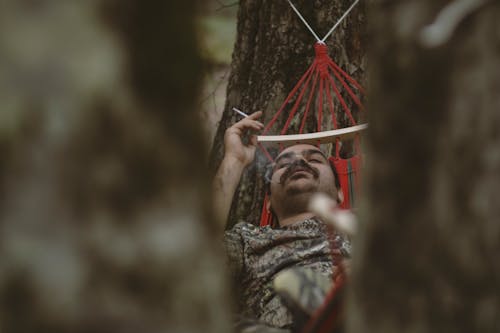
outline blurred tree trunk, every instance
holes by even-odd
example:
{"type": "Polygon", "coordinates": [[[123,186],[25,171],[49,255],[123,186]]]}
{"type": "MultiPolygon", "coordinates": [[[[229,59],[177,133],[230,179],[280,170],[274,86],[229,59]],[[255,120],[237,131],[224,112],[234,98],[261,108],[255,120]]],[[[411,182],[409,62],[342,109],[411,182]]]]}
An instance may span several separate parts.
{"type": "Polygon", "coordinates": [[[0,332],[226,332],[229,324],[224,285],[223,265],[211,230],[210,197],[207,191],[207,175],[200,161],[206,155],[196,110],[201,65],[196,47],[194,19],[196,1],[143,2],[136,0],[104,1],[12,1],[0,4],[0,145],[2,152],[0,167],[1,190],[0,255],[0,332]]]}
{"type": "MultiPolygon", "coordinates": [[[[211,158],[211,169],[216,169],[223,156],[223,138],[225,130],[242,117],[233,112],[231,108],[236,107],[248,113],[264,110],[263,122],[267,123],[278,110],[288,94],[296,84],[313,60],[315,39],[293,11],[287,1],[241,0],[238,16],[237,38],[233,54],[225,108],[213,144],[211,158]]],[[[365,19],[363,4],[359,4],[326,42],[329,48],[330,56],[358,80],[362,82],[365,67],[364,36],[365,19]]],[[[252,165],[244,175],[234,199],[229,221],[230,225],[242,220],[252,223],[258,223],[264,194],[263,185],[263,167],[268,160],[258,151],[256,166],[252,165]]],[[[324,36],[353,2],[349,0],[325,1],[314,1],[298,0],[293,2],[319,36],[324,36]]],[[[277,121],[283,125],[286,119],[286,115],[277,121]]]]}
{"type": "Polygon", "coordinates": [[[500,251],[500,111],[500,4],[492,0],[463,18],[450,39],[441,47],[425,48],[418,41],[420,29],[434,20],[438,13],[449,1],[411,1],[388,1],[375,3],[370,13],[372,40],[370,59],[371,64],[370,127],[368,140],[371,156],[366,177],[366,207],[363,211],[363,226],[354,250],[353,280],[349,311],[349,332],[500,332],[500,264],[498,258],[500,251]]]}

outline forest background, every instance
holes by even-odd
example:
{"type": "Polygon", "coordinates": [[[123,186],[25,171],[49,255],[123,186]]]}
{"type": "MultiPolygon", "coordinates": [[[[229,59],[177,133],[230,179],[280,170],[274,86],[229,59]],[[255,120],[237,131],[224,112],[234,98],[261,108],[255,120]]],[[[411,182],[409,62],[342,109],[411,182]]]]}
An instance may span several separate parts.
{"type": "MultiPolygon", "coordinates": [[[[226,39],[209,32],[233,31],[235,7],[220,2],[116,0],[63,1],[53,0],[9,0],[0,2],[0,258],[0,332],[229,332],[231,324],[228,282],[211,212],[210,174],[206,165],[213,131],[222,108],[230,37],[219,47],[215,41],[226,39]],[[206,55],[200,54],[199,40],[208,42],[213,37],[215,42],[201,48],[206,55]],[[193,9],[203,4],[204,15],[193,9]]],[[[356,240],[347,318],[350,332],[498,332],[500,317],[500,266],[497,259],[500,248],[500,137],[498,129],[500,122],[500,4],[496,1],[405,0],[401,1],[367,1],[370,40],[370,128],[365,141],[371,154],[365,176],[366,201],[361,211],[362,226],[356,240]],[[422,46],[419,33],[436,19],[442,9],[454,3],[474,3],[457,22],[446,42],[437,47],[422,46]]],[[[241,5],[259,4],[262,10],[287,7],[285,2],[240,0],[241,5]]],[[[323,1],[297,1],[314,12],[312,5],[323,1]]]]}
{"type": "Polygon", "coordinates": [[[208,141],[212,142],[214,138],[217,125],[221,118],[226,97],[226,92],[230,71],[231,58],[236,37],[238,2],[211,0],[207,1],[203,4],[199,18],[201,52],[206,64],[204,82],[204,87],[201,98],[201,114],[208,141]]]}

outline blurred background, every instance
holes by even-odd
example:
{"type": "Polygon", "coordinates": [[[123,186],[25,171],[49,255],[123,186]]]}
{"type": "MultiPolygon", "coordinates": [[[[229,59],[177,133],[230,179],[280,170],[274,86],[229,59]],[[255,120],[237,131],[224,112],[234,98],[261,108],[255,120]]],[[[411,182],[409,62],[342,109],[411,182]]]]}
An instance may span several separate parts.
{"type": "Polygon", "coordinates": [[[98,1],[23,0],[0,2],[0,215],[0,332],[225,332],[230,327],[227,285],[218,235],[213,235],[206,156],[225,91],[225,82],[234,39],[236,5],[226,8],[216,1],[202,4],[191,0],[170,2],[98,1]]]}
{"type": "Polygon", "coordinates": [[[206,66],[204,80],[204,86],[201,97],[202,109],[202,117],[209,142],[212,142],[215,132],[217,123],[221,118],[225,103],[227,83],[229,79],[231,58],[236,36],[238,2],[229,0],[227,1],[207,1],[203,4],[200,15],[198,19],[200,30],[201,55],[205,62],[206,66]]]}
{"type": "MultiPolygon", "coordinates": [[[[214,169],[223,155],[222,137],[225,129],[236,120],[231,106],[253,111],[261,108],[269,119],[313,57],[311,36],[284,1],[234,1],[46,0],[4,0],[0,2],[0,332],[231,332],[231,302],[220,235],[216,235],[212,213],[209,169],[214,169]]],[[[499,332],[500,245],[500,157],[499,114],[500,88],[500,5],[494,1],[470,2],[442,44],[421,43],[421,31],[436,20],[444,7],[464,1],[411,0],[402,2],[370,2],[353,11],[329,43],[333,57],[358,79],[370,67],[366,172],[363,180],[365,196],[360,207],[361,228],[355,242],[347,321],[349,332],[499,332]]],[[[314,25],[326,31],[352,1],[295,1],[314,25]]],[[[257,214],[261,181],[256,168],[247,170],[237,201],[243,209],[235,213],[241,218],[257,214]]]]}

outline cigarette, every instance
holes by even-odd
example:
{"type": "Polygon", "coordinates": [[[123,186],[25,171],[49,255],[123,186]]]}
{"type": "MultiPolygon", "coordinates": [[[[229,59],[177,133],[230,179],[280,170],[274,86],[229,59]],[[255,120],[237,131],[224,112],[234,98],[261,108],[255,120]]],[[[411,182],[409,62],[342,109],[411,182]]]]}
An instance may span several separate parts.
{"type": "Polygon", "coordinates": [[[237,113],[246,118],[250,116],[249,115],[234,107],[233,106],[232,110],[237,113]]]}

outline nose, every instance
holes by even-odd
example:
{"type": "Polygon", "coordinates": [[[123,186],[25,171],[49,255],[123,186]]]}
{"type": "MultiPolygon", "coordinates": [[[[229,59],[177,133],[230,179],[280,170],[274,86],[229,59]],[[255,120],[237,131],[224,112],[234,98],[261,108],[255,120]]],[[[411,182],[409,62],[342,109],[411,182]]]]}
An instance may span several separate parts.
{"type": "Polygon", "coordinates": [[[295,161],[293,162],[297,162],[299,161],[305,163],[303,162],[307,162],[307,161],[306,157],[302,154],[295,154],[294,159],[295,157],[295,161]]]}
{"type": "Polygon", "coordinates": [[[309,167],[309,163],[308,163],[307,159],[306,159],[302,156],[297,156],[292,162],[290,165],[291,168],[296,167],[309,167]]]}

